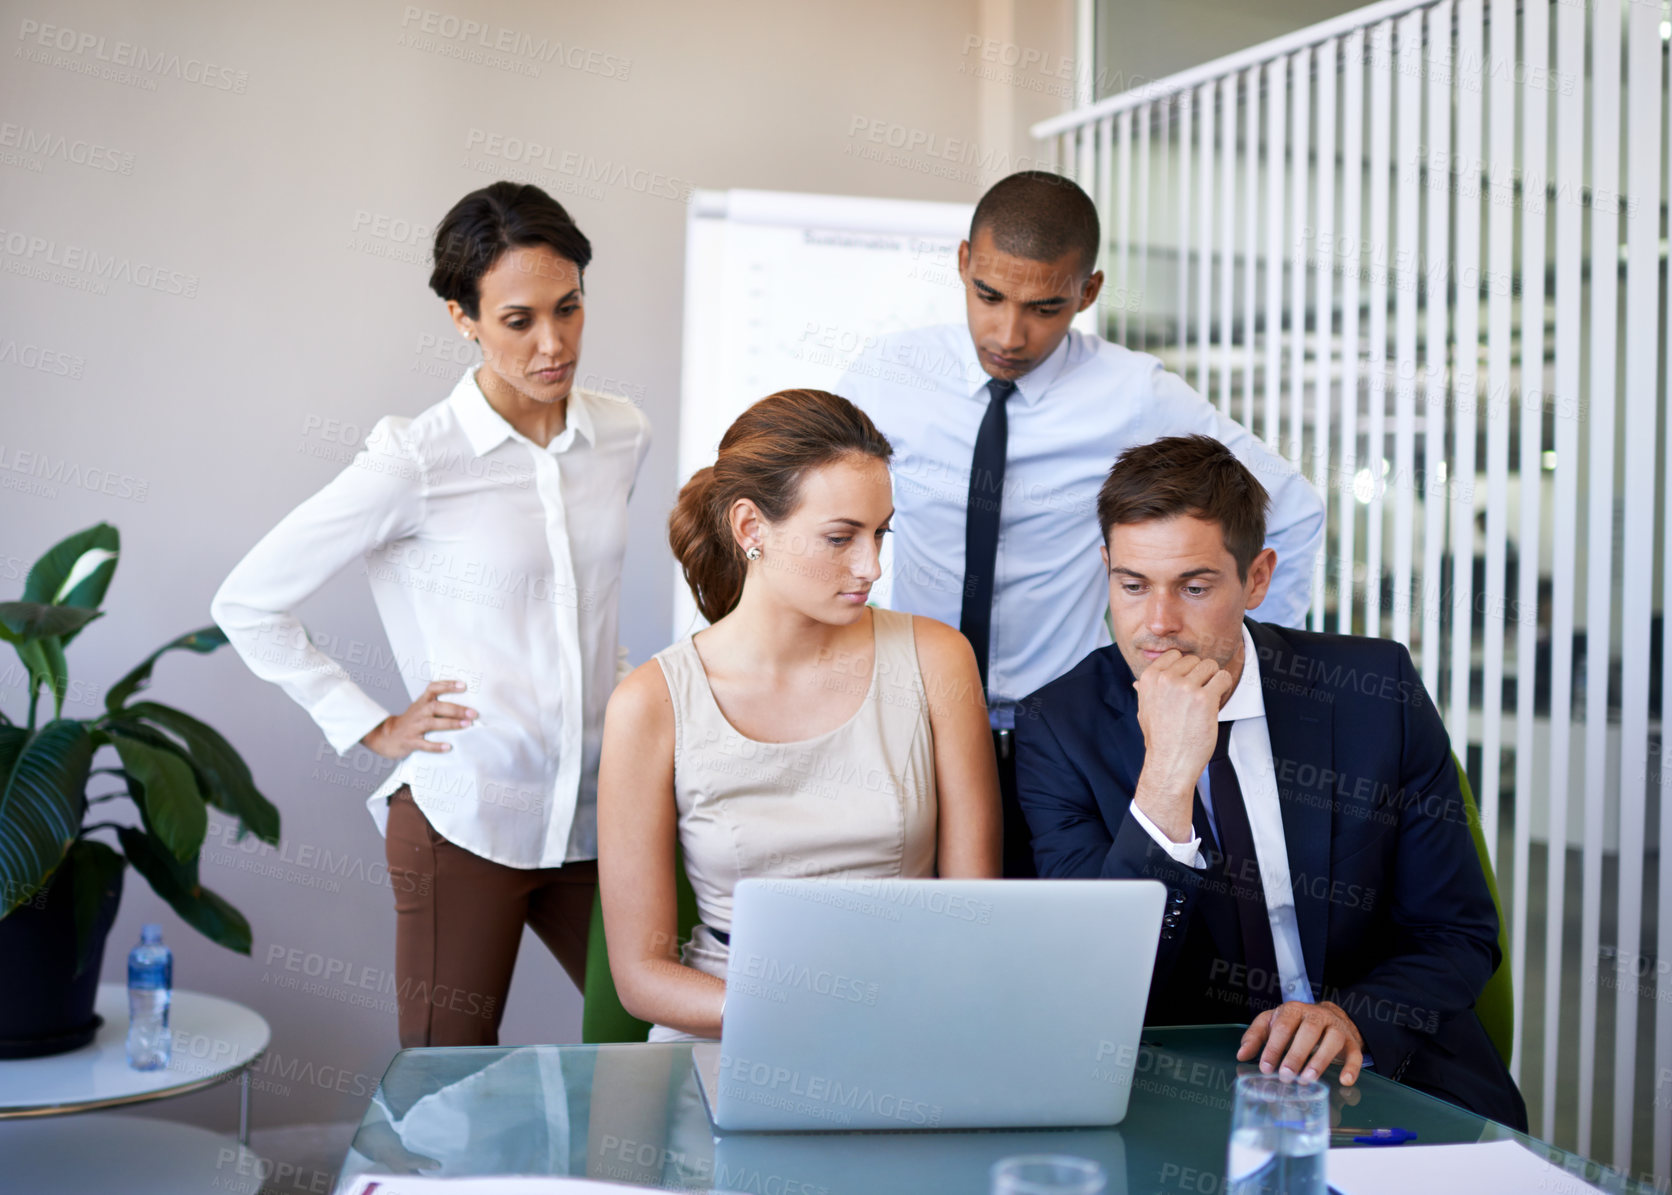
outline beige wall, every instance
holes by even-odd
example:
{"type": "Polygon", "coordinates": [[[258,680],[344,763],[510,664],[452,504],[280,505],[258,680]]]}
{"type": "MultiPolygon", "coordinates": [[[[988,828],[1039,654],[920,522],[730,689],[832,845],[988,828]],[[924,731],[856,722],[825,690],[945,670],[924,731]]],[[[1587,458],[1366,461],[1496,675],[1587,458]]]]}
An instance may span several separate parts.
{"type": "MultiPolygon", "coordinates": [[[[762,188],[969,201],[1030,147],[1025,125],[1067,105],[1049,75],[975,70],[1006,43],[1066,56],[1072,25],[1068,0],[851,1],[842,5],[498,2],[248,4],[239,0],[4,0],[0,135],[0,598],[15,596],[28,563],[63,534],[102,519],[119,525],[125,548],[106,616],[73,646],[74,714],[91,716],[105,687],[158,642],[206,621],[209,597],[232,564],[275,520],[338,471],[379,414],[415,412],[445,396],[460,369],[442,306],[426,289],[424,233],[462,193],[522,168],[565,203],[595,244],[582,378],[642,401],[658,435],[633,502],[622,633],[636,661],[663,647],[669,615],[664,519],[674,493],[684,226],[686,188],[762,188]],[[453,18],[480,22],[514,48],[485,61],[458,58],[453,18]],[[562,56],[537,65],[514,50],[520,36],[562,44],[562,56]],[[534,164],[508,161],[501,146],[513,139],[550,146],[534,164]],[[921,146],[874,160],[891,137],[921,146]]],[[[303,712],[227,653],[167,660],[153,692],[208,719],[233,738],[284,815],[284,851],[247,852],[214,827],[202,878],[246,913],[256,933],[253,959],[231,955],[187,931],[132,873],[103,973],[115,982],[142,920],[161,920],[177,954],[177,984],[249,1003],[273,1025],[273,1050],[255,1092],[258,1125],[357,1117],[396,1044],[389,993],[376,991],[392,964],[392,895],[379,881],[382,846],[362,803],[377,777],[367,753],[338,761],[303,712]]],[[[309,625],[391,710],[405,705],[363,582],[349,570],[302,608],[309,625]]],[[[528,937],[505,1021],[506,1042],[576,1039],[580,1001],[545,950],[528,937]]],[[[156,1113],[229,1129],[236,1101],[222,1089],[156,1108],[156,1113]]],[[[9,660],[0,675],[2,708],[21,715],[22,676],[9,660]]]]}

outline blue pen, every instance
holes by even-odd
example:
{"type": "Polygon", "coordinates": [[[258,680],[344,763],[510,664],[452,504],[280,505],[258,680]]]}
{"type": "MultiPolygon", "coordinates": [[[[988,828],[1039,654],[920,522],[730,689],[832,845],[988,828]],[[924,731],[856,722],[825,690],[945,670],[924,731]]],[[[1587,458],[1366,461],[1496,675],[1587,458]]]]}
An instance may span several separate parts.
{"type": "Polygon", "coordinates": [[[1399,1127],[1389,1127],[1366,1129],[1341,1127],[1331,1130],[1333,1137],[1350,1137],[1353,1143],[1368,1145],[1396,1145],[1417,1139],[1418,1133],[1399,1127]]]}

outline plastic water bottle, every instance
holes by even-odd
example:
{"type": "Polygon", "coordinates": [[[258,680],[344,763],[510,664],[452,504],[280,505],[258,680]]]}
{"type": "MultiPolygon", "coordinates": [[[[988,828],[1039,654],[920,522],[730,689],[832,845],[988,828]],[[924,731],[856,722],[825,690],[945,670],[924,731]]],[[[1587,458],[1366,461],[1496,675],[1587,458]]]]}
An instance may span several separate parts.
{"type": "Polygon", "coordinates": [[[145,1071],[166,1068],[170,1060],[171,1040],[168,1021],[172,984],[172,952],[162,941],[161,926],[147,923],[142,928],[141,941],[130,951],[128,962],[129,1012],[130,1016],[126,1047],[128,1062],[133,1069],[145,1071]]]}

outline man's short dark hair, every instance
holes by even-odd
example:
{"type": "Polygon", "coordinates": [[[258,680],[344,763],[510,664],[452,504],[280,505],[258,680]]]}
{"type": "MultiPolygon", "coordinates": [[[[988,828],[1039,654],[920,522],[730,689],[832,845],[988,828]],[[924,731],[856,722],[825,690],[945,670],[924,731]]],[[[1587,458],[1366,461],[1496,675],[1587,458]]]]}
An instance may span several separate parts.
{"type": "Polygon", "coordinates": [[[456,301],[471,319],[479,318],[480,280],[509,249],[545,245],[584,272],[592,257],[591,245],[562,206],[537,186],[500,181],[462,197],[437,226],[434,247],[434,265],[428,285],[444,300],[456,301]]]}
{"type": "Polygon", "coordinates": [[[1224,444],[1204,434],[1167,437],[1123,451],[1100,489],[1096,503],[1103,542],[1107,546],[1111,527],[1166,519],[1183,514],[1218,523],[1225,546],[1236,562],[1240,580],[1246,581],[1249,568],[1264,545],[1269,494],[1253,474],[1224,444]]]}
{"type": "Polygon", "coordinates": [[[1084,274],[1089,274],[1095,266],[1102,236],[1096,207],[1087,194],[1070,179],[1048,171],[1029,170],[1013,174],[997,182],[977,203],[968,235],[972,244],[981,228],[990,228],[995,246],[1003,253],[1040,262],[1053,262],[1071,251],[1077,252],[1084,274]]]}

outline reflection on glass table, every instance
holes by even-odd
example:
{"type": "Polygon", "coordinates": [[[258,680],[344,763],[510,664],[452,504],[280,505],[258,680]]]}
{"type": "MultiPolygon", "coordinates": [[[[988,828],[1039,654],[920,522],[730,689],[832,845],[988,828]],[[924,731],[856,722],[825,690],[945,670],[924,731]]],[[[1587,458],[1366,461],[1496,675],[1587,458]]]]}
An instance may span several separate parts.
{"type": "MultiPolygon", "coordinates": [[[[1017,1154],[1066,1154],[1096,1160],[1108,1176],[1107,1195],[1165,1190],[1222,1190],[1235,1078],[1254,1069],[1233,1059],[1241,1028],[1213,1026],[1146,1030],[1135,1071],[1129,1115],[1117,1128],[961,1132],[953,1131],[713,1135],[699,1092],[687,1043],[402,1050],[392,1061],[351,1145],[338,1189],[345,1192],[359,1175],[377,1172],[443,1176],[527,1174],[570,1175],[668,1189],[855,1195],[934,1190],[986,1192],[993,1162],[1017,1154]]],[[[1414,1131],[1423,1145],[1515,1139],[1552,1163],[1611,1192],[1649,1192],[1600,1166],[1367,1071],[1352,1090],[1330,1083],[1330,1124],[1369,1127],[1396,1125],[1414,1131]]],[[[792,1092],[798,1079],[786,1074],[781,1084],[792,1092]]]]}

